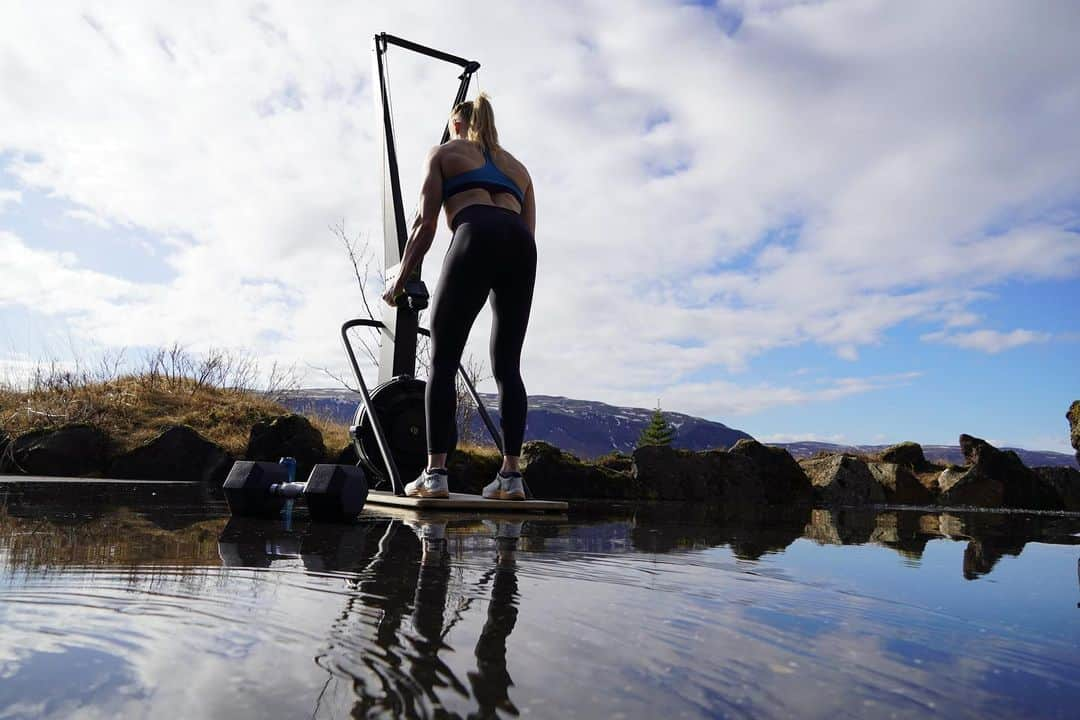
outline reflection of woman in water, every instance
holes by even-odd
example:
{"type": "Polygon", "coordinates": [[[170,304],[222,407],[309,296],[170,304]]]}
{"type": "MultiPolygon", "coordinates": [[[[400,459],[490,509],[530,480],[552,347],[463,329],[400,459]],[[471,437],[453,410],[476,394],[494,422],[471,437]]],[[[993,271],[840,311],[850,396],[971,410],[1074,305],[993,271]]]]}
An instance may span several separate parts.
{"type": "Polygon", "coordinates": [[[516,574],[516,551],[520,533],[521,523],[499,523],[496,540],[497,558],[487,618],[475,648],[477,671],[469,674],[469,680],[483,716],[494,716],[496,710],[503,710],[517,716],[518,711],[509,698],[509,687],[513,684],[508,672],[506,662],[506,640],[515,627],[518,611],[517,605],[519,597],[516,574]]]}
{"type": "MultiPolygon", "coordinates": [[[[515,556],[521,528],[521,522],[499,522],[496,526],[496,567],[483,578],[482,583],[493,575],[492,588],[487,617],[474,651],[478,668],[468,674],[472,693],[478,704],[476,717],[494,717],[499,710],[516,715],[518,711],[509,698],[509,688],[512,682],[506,667],[506,641],[516,623],[518,594],[515,556]]],[[[436,660],[438,652],[445,646],[443,638],[450,628],[443,626],[449,575],[449,554],[446,548],[445,523],[410,523],[421,539],[422,557],[412,623],[423,640],[416,645],[418,651],[429,655],[428,661],[414,665],[414,676],[431,699],[435,701],[432,691],[438,674],[446,684],[465,694],[465,690],[444,664],[436,660]]]]}
{"type": "Polygon", "coordinates": [[[440,706],[443,687],[464,698],[474,696],[478,708],[469,716],[492,717],[499,711],[518,714],[507,693],[512,683],[506,667],[506,640],[516,624],[518,593],[514,559],[522,523],[498,523],[495,531],[496,565],[482,576],[479,585],[493,582],[486,620],[475,646],[476,671],[467,672],[468,684],[456,677],[444,658],[450,649],[445,641],[457,617],[468,607],[469,599],[446,621],[447,600],[452,569],[446,541],[446,523],[408,522],[421,540],[419,547],[411,533],[404,532],[399,521],[376,520],[356,526],[315,526],[302,537],[289,532],[269,543],[266,522],[235,518],[224,528],[217,547],[223,564],[244,567],[269,567],[276,557],[302,557],[306,569],[320,573],[343,572],[350,575],[344,608],[332,625],[325,644],[313,660],[329,674],[315,701],[315,714],[340,691],[347,693],[352,716],[426,716],[428,708],[440,706]]]}

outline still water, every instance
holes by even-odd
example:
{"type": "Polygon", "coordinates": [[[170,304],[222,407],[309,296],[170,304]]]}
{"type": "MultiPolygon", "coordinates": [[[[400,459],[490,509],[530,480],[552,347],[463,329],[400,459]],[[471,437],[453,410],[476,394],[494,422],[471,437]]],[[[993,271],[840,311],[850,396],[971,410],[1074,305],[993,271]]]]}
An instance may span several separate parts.
{"type": "Polygon", "coordinates": [[[261,718],[414,717],[670,718],[697,717],[1080,717],[1080,517],[965,512],[788,510],[782,513],[675,505],[585,507],[560,518],[443,516],[368,510],[354,527],[228,520],[223,503],[190,486],[0,484],[0,718],[73,717],[261,718]]]}

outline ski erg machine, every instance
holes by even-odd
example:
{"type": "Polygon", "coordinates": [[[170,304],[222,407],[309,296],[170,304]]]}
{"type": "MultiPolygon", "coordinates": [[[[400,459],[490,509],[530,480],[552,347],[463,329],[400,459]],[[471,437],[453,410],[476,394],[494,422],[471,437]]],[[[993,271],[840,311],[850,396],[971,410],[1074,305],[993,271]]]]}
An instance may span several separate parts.
{"type": "MultiPolygon", "coordinates": [[[[418,498],[405,497],[404,488],[405,478],[415,478],[426,466],[425,382],[415,377],[418,335],[429,336],[429,331],[419,326],[419,312],[428,307],[429,295],[418,264],[406,282],[403,295],[395,308],[382,304],[382,320],[355,318],[342,324],[341,336],[362,397],[349,432],[361,463],[377,486],[389,483],[390,490],[371,490],[367,503],[447,510],[479,510],[566,511],[567,503],[534,500],[526,485],[526,501],[489,500],[475,495],[452,493],[450,499],[418,498]],[[377,386],[368,392],[348,332],[355,327],[372,327],[381,333],[377,386]]],[[[401,263],[408,235],[395,145],[386,56],[391,45],[462,67],[458,88],[450,109],[466,99],[472,76],[481,64],[384,33],[374,37],[375,71],[380,83],[375,101],[383,134],[382,142],[384,267],[389,269],[401,263]]],[[[463,366],[458,371],[479,415],[498,449],[503,450],[502,438],[463,366]]],[[[449,130],[445,125],[440,144],[449,141],[449,130]]],[[[456,436],[451,443],[451,453],[456,443],[456,436]]]]}

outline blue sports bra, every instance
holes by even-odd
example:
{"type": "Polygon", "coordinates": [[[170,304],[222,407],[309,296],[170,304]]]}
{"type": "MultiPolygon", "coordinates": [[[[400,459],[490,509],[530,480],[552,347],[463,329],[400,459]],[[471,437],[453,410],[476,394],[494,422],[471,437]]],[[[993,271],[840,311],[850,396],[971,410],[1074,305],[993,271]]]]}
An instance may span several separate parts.
{"type": "Polygon", "coordinates": [[[472,170],[444,179],[443,184],[443,199],[470,189],[480,188],[495,192],[508,192],[514,195],[520,203],[524,205],[524,194],[516,183],[496,166],[492,160],[488,151],[484,150],[485,163],[482,167],[472,170]]]}

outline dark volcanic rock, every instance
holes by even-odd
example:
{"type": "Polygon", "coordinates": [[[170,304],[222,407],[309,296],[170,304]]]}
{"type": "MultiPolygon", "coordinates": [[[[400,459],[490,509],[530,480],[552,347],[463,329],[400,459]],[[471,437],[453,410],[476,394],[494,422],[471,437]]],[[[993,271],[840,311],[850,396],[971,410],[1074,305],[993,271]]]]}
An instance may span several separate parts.
{"type": "Polygon", "coordinates": [[[939,502],[948,505],[970,505],[980,507],[1002,507],[1004,502],[1004,486],[1001,481],[975,472],[970,468],[962,466],[950,466],[941,473],[937,482],[939,489],[939,502]]]}
{"type": "Polygon", "coordinates": [[[747,456],[723,451],[694,452],[674,449],[668,446],[645,446],[634,451],[634,477],[653,491],[660,500],[716,500],[757,503],[765,501],[765,494],[756,463],[747,456]]]}
{"type": "Polygon", "coordinates": [[[729,452],[750,458],[757,465],[766,500],[771,504],[796,504],[809,502],[813,495],[813,488],[807,475],[791,455],[782,448],[767,446],[753,439],[740,439],[729,452]]]}
{"type": "Polygon", "coordinates": [[[223,448],[205,438],[188,426],[179,425],[170,427],[148,442],[116,458],[109,466],[109,477],[169,481],[199,481],[211,484],[220,484],[227,474],[233,459],[223,448]]]}
{"type": "MultiPolygon", "coordinates": [[[[501,466],[502,459],[500,455],[492,453],[476,452],[466,449],[457,448],[448,457],[447,466],[449,473],[449,488],[451,492],[458,492],[479,495],[482,491],[483,487],[492,481],[501,466]]],[[[535,494],[535,489],[530,485],[529,490],[535,494]]]]}
{"type": "Polygon", "coordinates": [[[798,461],[800,465],[809,477],[814,487],[816,499],[831,505],[853,506],[876,503],[884,503],[887,499],[884,487],[878,482],[865,461],[852,455],[840,454],[798,461]]]}
{"type": "Polygon", "coordinates": [[[359,457],[354,443],[350,442],[335,455],[334,464],[349,465],[357,465],[359,462],[359,457]]]}
{"type": "Polygon", "coordinates": [[[917,443],[908,441],[891,446],[882,452],[879,457],[883,462],[896,464],[907,468],[915,472],[923,472],[935,468],[926,458],[922,446],[917,443]]]}
{"type": "Polygon", "coordinates": [[[87,476],[101,476],[107,463],[108,439],[104,432],[95,426],[82,424],[70,424],[54,430],[38,430],[22,435],[12,442],[11,454],[13,470],[30,475],[82,477],[87,476]]]}
{"type": "Polygon", "coordinates": [[[1002,507],[1036,509],[1062,509],[1063,503],[1057,491],[1034,472],[1025,466],[1015,452],[999,450],[982,439],[964,434],[960,436],[960,445],[968,464],[965,468],[952,467],[943,472],[938,480],[941,502],[949,504],[963,504],[987,507],[1002,507]]]}
{"type": "Polygon", "coordinates": [[[1080,399],[1072,403],[1066,415],[1070,425],[1070,431],[1071,445],[1076,451],[1076,458],[1078,463],[1080,463],[1080,399]]]}
{"type": "Polygon", "coordinates": [[[283,457],[294,457],[297,462],[296,480],[301,481],[306,480],[313,466],[325,460],[327,453],[321,433],[302,415],[290,414],[258,422],[252,427],[244,456],[246,460],[265,461],[276,461],[283,457]]]}
{"type": "Polygon", "coordinates": [[[571,499],[594,498],[617,499],[649,497],[643,485],[628,474],[614,471],[600,466],[583,463],[575,457],[541,441],[525,443],[522,450],[523,476],[534,496],[539,499],[571,499]]]}
{"type": "Polygon", "coordinates": [[[923,505],[930,503],[933,499],[931,492],[924,486],[909,467],[889,462],[872,462],[866,464],[873,478],[884,488],[887,503],[923,505]]]}
{"type": "Polygon", "coordinates": [[[1074,468],[1052,466],[1050,467],[1039,467],[1033,468],[1033,472],[1045,483],[1054,489],[1060,498],[1065,510],[1080,512],[1080,472],[1074,468]]]}

